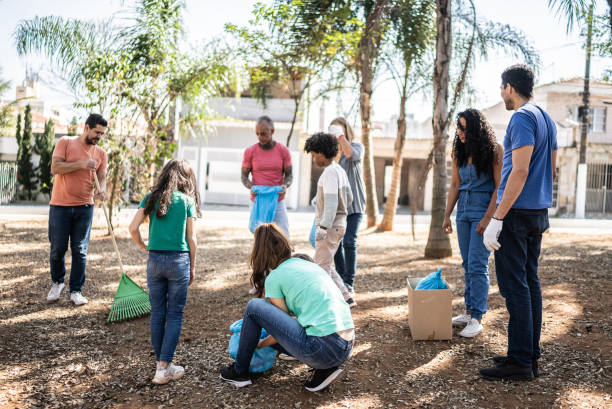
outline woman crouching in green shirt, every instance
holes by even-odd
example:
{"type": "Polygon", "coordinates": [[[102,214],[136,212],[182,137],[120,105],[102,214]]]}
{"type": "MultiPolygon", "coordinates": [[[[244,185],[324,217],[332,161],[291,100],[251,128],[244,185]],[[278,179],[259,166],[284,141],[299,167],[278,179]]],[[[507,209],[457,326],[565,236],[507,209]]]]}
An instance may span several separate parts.
{"type": "Polygon", "coordinates": [[[130,225],[129,230],[133,239],[141,248],[149,251],[147,266],[147,280],[151,309],[150,325],[151,339],[156,355],[157,367],[152,383],[164,384],[182,377],[184,373],[184,367],[171,364],[178,341],[182,325],[183,313],[187,295],[187,287],[195,280],[195,265],[197,245],[194,221],[195,217],[200,215],[200,203],[195,175],[189,164],[183,160],[171,160],[163,168],[157,183],[143,199],[130,225]],[[142,240],[139,227],[149,215],[149,240],[148,247],[142,240]]]}
{"type": "Polygon", "coordinates": [[[257,291],[257,297],[262,297],[265,289],[265,299],[255,298],[249,301],[245,310],[237,355],[234,363],[221,369],[221,379],[240,387],[252,384],[249,374],[249,366],[255,349],[270,346],[281,352],[291,356],[315,369],[313,376],[304,386],[310,391],[319,391],[331,383],[342,371],[339,367],[347,360],[352,350],[354,338],[354,326],[350,310],[341,293],[325,270],[312,262],[291,256],[292,247],[286,236],[273,224],[262,224],[254,231],[254,242],[249,264],[252,269],[251,282],[257,291]],[[260,334],[263,327],[270,335],[260,341],[260,334]]]}

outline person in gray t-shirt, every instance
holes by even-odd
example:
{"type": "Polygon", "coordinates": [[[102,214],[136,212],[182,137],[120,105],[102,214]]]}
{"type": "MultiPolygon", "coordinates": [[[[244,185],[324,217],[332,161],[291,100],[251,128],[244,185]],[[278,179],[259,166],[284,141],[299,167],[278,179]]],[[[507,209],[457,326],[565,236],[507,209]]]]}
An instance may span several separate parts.
{"type": "Polygon", "coordinates": [[[330,125],[329,132],[337,137],[341,153],[338,158],[338,163],[346,172],[353,195],[353,201],[347,210],[346,231],[335,255],[334,260],[337,272],[342,278],[351,295],[354,296],[353,286],[357,263],[357,254],[356,243],[358,231],[365,207],[365,189],[363,179],[363,160],[364,152],[362,144],[354,141],[354,134],[351,127],[344,118],[340,117],[333,120],[330,125]]]}

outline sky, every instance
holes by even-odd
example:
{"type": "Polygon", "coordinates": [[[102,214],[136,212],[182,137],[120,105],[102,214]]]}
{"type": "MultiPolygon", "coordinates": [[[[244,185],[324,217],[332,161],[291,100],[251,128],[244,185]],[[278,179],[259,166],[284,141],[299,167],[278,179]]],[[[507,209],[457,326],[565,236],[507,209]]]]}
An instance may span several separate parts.
{"type": "MultiPolygon", "coordinates": [[[[540,54],[542,65],[536,83],[543,84],[565,78],[580,77],[584,76],[584,52],[582,48],[583,41],[577,31],[567,34],[565,20],[556,18],[547,7],[547,0],[474,0],[478,18],[510,25],[522,31],[540,54]]],[[[11,80],[14,86],[23,82],[27,63],[34,68],[47,67],[47,62],[40,58],[24,58],[17,55],[12,35],[18,21],[36,16],[57,15],[82,19],[105,19],[131,5],[131,0],[100,0],[94,1],[72,0],[0,0],[0,60],[1,78],[11,80]]],[[[187,0],[184,16],[188,41],[193,43],[207,40],[223,34],[223,25],[228,22],[244,26],[249,20],[254,0],[187,0]]],[[[498,53],[491,53],[487,61],[477,60],[473,76],[473,85],[476,90],[475,107],[482,109],[499,102],[500,75],[504,68],[518,61],[498,53]]],[[[378,81],[373,98],[374,119],[384,121],[397,114],[399,100],[394,84],[390,81],[378,81]]],[[[419,95],[409,102],[407,111],[413,113],[418,121],[429,117],[432,111],[431,100],[424,100],[419,95]]],[[[72,103],[69,93],[64,89],[51,89],[45,86],[43,98],[69,109],[72,103]]],[[[612,59],[593,56],[591,66],[591,78],[599,78],[604,69],[612,66],[612,59]]],[[[2,98],[6,99],[13,98],[13,94],[6,93],[2,98]]],[[[599,5],[604,8],[606,2],[600,0],[599,5]]]]}

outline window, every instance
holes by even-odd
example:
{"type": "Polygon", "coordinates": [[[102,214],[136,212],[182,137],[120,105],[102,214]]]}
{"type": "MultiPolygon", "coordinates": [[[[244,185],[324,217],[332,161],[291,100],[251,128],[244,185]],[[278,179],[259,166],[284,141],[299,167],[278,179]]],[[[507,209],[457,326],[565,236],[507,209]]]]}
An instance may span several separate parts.
{"type": "MultiPolygon", "coordinates": [[[[606,107],[597,106],[589,108],[589,113],[591,121],[589,125],[588,132],[598,132],[602,133],[605,132],[606,107]]],[[[577,122],[581,121],[578,115],[578,107],[574,107],[572,111],[572,119],[577,122]]]]}
{"type": "Polygon", "coordinates": [[[605,132],[606,107],[594,107],[591,114],[592,118],[591,130],[594,132],[605,132]]]}

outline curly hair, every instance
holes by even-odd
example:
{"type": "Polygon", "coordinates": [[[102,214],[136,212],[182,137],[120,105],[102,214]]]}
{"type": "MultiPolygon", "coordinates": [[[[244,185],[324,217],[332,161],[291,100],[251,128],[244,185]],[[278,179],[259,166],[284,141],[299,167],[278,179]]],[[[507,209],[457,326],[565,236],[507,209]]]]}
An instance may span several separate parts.
{"type": "Polygon", "coordinates": [[[200,205],[200,199],[195,174],[189,163],[184,160],[172,159],[164,166],[155,186],[151,187],[151,194],[146,204],[144,211],[145,215],[150,215],[155,209],[156,204],[160,203],[155,214],[158,218],[165,217],[171,204],[172,191],[177,190],[194,199],[198,218],[201,216],[200,205]]]}
{"type": "Polygon", "coordinates": [[[309,138],[305,141],[304,151],[307,153],[313,152],[322,154],[328,159],[334,159],[338,152],[338,143],[337,138],[328,133],[323,132],[319,132],[314,134],[309,138]]]}
{"type": "Polygon", "coordinates": [[[453,158],[455,158],[459,167],[468,163],[468,158],[472,156],[472,162],[479,176],[481,173],[488,174],[492,174],[493,164],[496,159],[496,139],[492,127],[481,112],[475,109],[468,109],[457,114],[457,124],[459,124],[459,119],[464,118],[466,122],[465,137],[465,143],[462,143],[456,134],[453,145],[453,158]]]}

